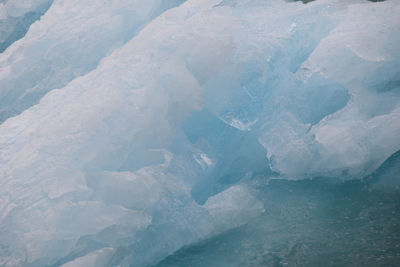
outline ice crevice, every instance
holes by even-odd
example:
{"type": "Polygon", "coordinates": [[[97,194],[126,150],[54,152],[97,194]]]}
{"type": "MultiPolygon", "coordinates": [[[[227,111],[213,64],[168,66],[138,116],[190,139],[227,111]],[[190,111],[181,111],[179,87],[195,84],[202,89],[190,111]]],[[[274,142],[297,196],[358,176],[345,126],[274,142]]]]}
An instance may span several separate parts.
{"type": "Polygon", "coordinates": [[[4,52],[10,45],[24,36],[28,30],[31,24],[40,19],[40,18],[49,8],[54,0],[25,1],[21,1],[9,0],[7,1],[0,1],[0,53],[4,52]]]}

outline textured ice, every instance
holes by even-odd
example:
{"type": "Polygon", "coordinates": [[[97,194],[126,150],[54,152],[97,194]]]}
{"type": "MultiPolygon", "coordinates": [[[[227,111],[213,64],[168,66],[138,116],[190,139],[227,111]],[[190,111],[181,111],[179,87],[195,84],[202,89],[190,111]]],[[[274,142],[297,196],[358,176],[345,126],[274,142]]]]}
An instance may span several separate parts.
{"type": "MultiPolygon", "coordinates": [[[[266,202],[255,183],[274,177],[299,180],[319,176],[359,179],[371,174],[400,147],[400,3],[394,0],[375,3],[358,0],[313,1],[307,4],[277,0],[235,0],[141,1],[55,0],[40,20],[31,25],[25,36],[8,47],[0,56],[0,213],[0,266],[147,266],[156,263],[181,248],[245,224],[264,215],[266,202]]],[[[16,11],[20,16],[35,8],[33,2],[20,0],[16,11]]],[[[382,187],[383,180],[375,186],[382,187]]]]}
{"type": "Polygon", "coordinates": [[[52,2],[52,0],[37,0],[31,1],[9,0],[2,0],[0,3],[0,52],[2,52],[11,44],[20,38],[23,37],[29,28],[29,26],[41,16],[48,8],[52,2]]]}
{"type": "MultiPolygon", "coordinates": [[[[16,115],[37,103],[44,94],[53,89],[61,88],[76,77],[81,76],[96,68],[100,60],[122,45],[130,39],[153,18],[160,14],[161,12],[182,2],[181,0],[122,1],[100,1],[90,0],[83,4],[78,1],[68,1],[58,0],[53,3],[48,11],[40,20],[32,25],[25,38],[11,47],[0,56],[0,77],[1,81],[0,94],[0,121],[16,115]]],[[[51,1],[25,1],[18,0],[7,2],[4,6],[4,11],[20,13],[32,5],[36,7],[42,2],[48,3],[51,1]]],[[[7,22],[4,27],[12,30],[7,22]]]]}

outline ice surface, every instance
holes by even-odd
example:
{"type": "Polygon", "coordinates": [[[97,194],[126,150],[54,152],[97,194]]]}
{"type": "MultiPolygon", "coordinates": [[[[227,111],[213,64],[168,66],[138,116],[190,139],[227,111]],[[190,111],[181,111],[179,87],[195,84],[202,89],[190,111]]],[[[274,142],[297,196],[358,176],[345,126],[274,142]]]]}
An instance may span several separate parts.
{"type": "MultiPolygon", "coordinates": [[[[48,11],[38,22],[33,24],[24,39],[12,46],[7,51],[0,55],[0,122],[18,114],[24,110],[38,103],[41,97],[52,89],[61,88],[76,77],[81,76],[96,68],[101,59],[125,43],[150,21],[165,10],[179,4],[182,0],[122,1],[87,1],[84,5],[79,1],[59,0],[54,2],[48,11]]],[[[39,8],[49,1],[8,1],[4,6],[4,11],[17,15],[23,11],[34,7],[39,8]]],[[[5,27],[11,30],[9,23],[5,23],[5,27]]],[[[12,33],[17,33],[17,29],[13,29],[12,33]]]]}
{"type": "Polygon", "coordinates": [[[3,52],[7,47],[20,38],[24,36],[27,31],[32,23],[41,17],[49,7],[53,1],[51,0],[38,0],[32,1],[10,0],[5,0],[0,2],[0,52],[3,52]]]}
{"type": "MultiPolygon", "coordinates": [[[[277,0],[236,0],[141,1],[55,0],[41,19],[32,25],[26,35],[0,54],[0,218],[0,266],[147,266],[156,263],[182,247],[236,228],[264,215],[267,201],[262,196],[256,182],[276,178],[301,179],[319,176],[359,179],[373,173],[387,158],[400,149],[400,52],[400,3],[394,0],[377,3],[358,0],[313,1],[307,4],[277,0]]],[[[20,1],[20,8],[33,9],[29,1],[20,1]]]]}

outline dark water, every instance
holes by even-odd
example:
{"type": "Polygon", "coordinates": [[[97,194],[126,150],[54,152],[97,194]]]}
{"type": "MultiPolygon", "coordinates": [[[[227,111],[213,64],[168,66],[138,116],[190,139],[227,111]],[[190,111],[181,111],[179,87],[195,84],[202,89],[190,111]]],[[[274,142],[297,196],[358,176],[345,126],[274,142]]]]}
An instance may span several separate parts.
{"type": "Polygon", "coordinates": [[[371,176],[356,180],[343,182],[339,179],[321,178],[300,181],[272,180],[268,182],[261,178],[251,181],[259,197],[264,203],[266,212],[246,225],[193,245],[184,247],[155,266],[160,267],[172,266],[177,267],[202,266],[400,266],[400,152],[390,158],[371,176]]]}

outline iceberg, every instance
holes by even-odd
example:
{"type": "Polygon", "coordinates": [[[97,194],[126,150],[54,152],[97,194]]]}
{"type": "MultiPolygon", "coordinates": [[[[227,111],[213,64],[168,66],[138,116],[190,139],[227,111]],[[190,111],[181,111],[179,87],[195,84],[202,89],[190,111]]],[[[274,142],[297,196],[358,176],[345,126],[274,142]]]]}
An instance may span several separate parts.
{"type": "MultiPolygon", "coordinates": [[[[356,192],[367,187],[373,199],[398,199],[398,154],[400,143],[400,2],[393,0],[374,2],[355,0],[318,0],[307,3],[278,0],[184,0],[47,1],[48,9],[41,9],[41,1],[20,0],[13,6],[21,18],[30,12],[43,15],[31,25],[23,37],[10,43],[0,56],[0,266],[169,266],[189,266],[180,259],[203,244],[211,254],[214,240],[232,240],[232,249],[243,250],[235,264],[273,264],[274,258],[269,253],[264,262],[257,257],[273,249],[273,229],[285,230],[278,227],[282,218],[289,229],[308,213],[326,222],[322,209],[328,209],[332,194],[339,199],[352,197],[347,187],[356,192]],[[243,233],[251,233],[253,238],[242,244],[243,233]],[[319,207],[315,213],[308,210],[310,202],[319,207]]],[[[222,253],[210,258],[209,266],[231,266],[222,253]]],[[[305,237],[312,227],[311,223],[300,229],[305,237]]],[[[290,234],[282,236],[282,242],[291,242],[290,234]]],[[[20,29],[7,27],[14,37],[20,29]]],[[[2,7],[15,2],[10,0],[1,2],[2,7]]],[[[193,258],[200,264],[201,252],[193,258]]],[[[367,230],[368,220],[360,219],[367,230]]]]}

